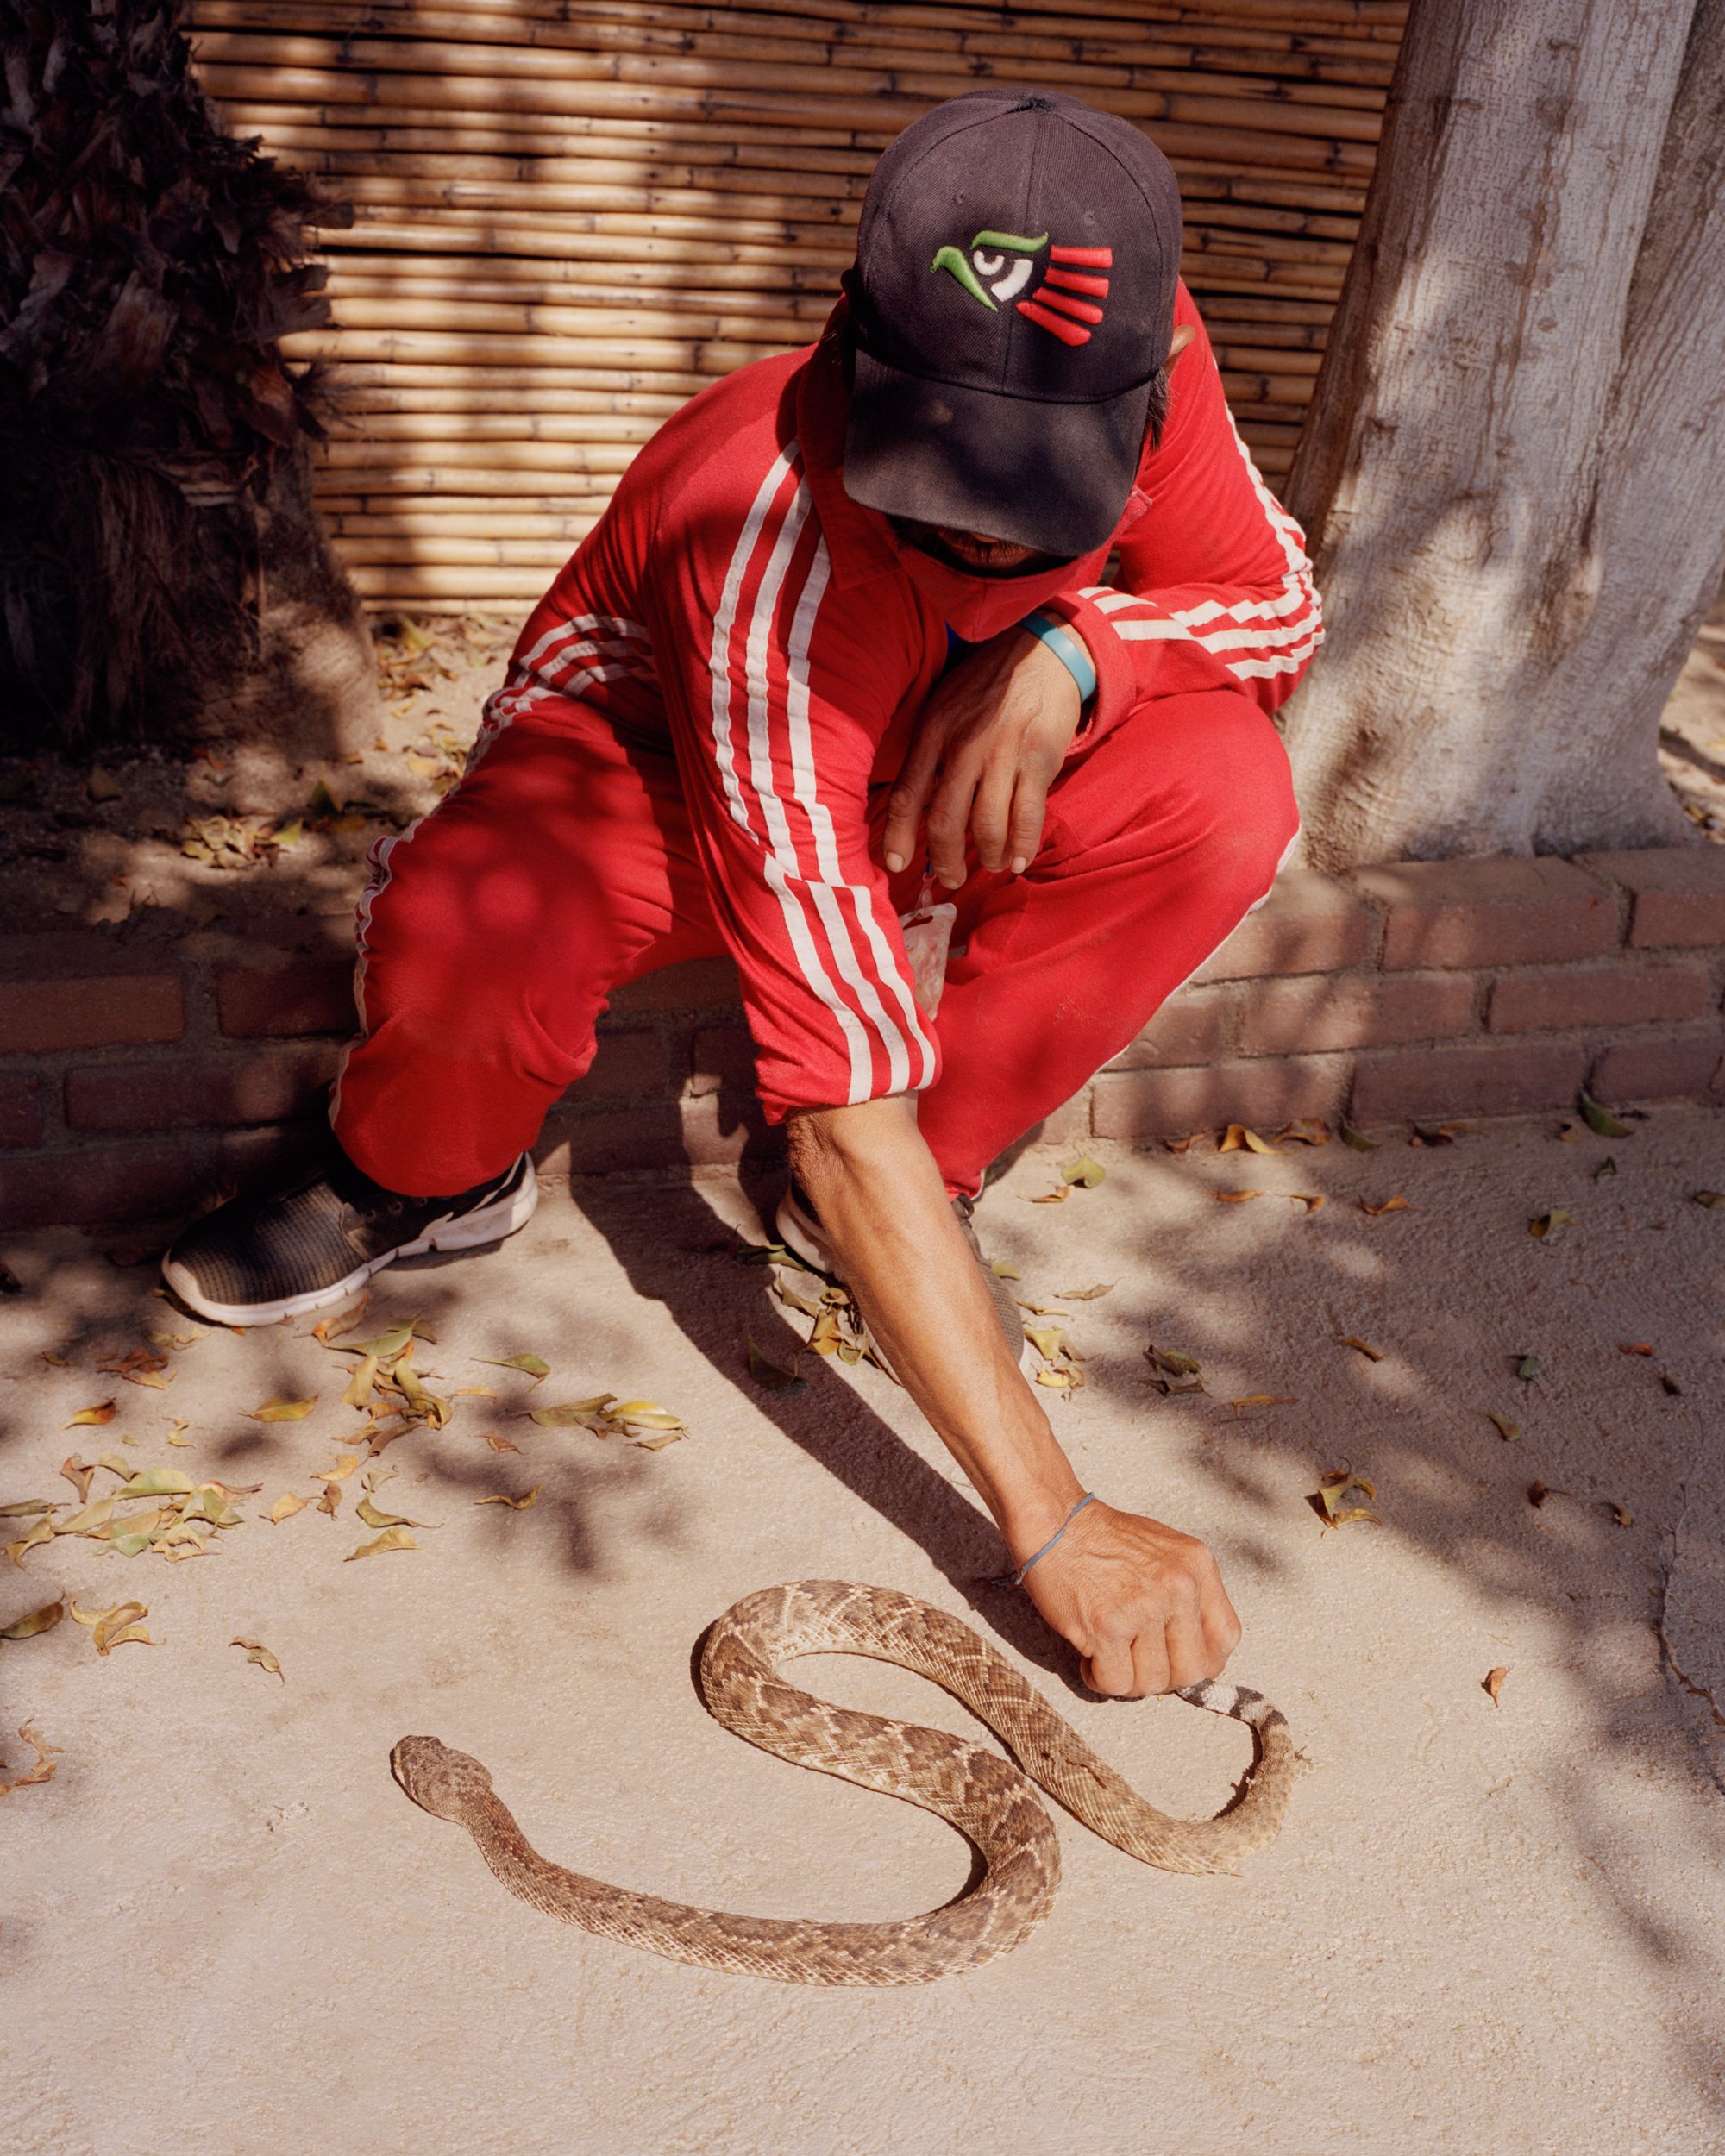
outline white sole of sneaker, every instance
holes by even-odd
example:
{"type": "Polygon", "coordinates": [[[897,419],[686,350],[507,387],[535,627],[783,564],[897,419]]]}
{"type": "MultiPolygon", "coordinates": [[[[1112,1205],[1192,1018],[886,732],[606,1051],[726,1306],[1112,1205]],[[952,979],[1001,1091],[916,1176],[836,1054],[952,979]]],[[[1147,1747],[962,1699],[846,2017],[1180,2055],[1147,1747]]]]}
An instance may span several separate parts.
{"type": "MultiPolygon", "coordinates": [[[[775,1226],[781,1242],[825,1278],[844,1283],[834,1268],[834,1256],[817,1223],[797,1201],[794,1194],[787,1188],[775,1214],[775,1226]]],[[[1026,1379],[1032,1379],[1039,1358],[1034,1347],[1026,1337],[1020,1351],[1019,1367],[1026,1379]]],[[[865,1324],[862,1331],[869,1352],[889,1377],[900,1383],[865,1324]]]]}
{"type": "Polygon", "coordinates": [[[188,1308],[216,1323],[241,1327],[263,1326],[339,1304],[365,1285],[377,1273],[399,1259],[434,1252],[455,1252],[499,1242],[524,1226],[536,1208],[540,1192],[530,1167],[519,1189],[474,1213],[436,1224],[417,1239],[363,1263],[338,1282],[322,1289],[267,1304],[225,1306],[202,1296],[186,1269],[166,1261],[161,1270],[167,1287],[188,1308]]]}

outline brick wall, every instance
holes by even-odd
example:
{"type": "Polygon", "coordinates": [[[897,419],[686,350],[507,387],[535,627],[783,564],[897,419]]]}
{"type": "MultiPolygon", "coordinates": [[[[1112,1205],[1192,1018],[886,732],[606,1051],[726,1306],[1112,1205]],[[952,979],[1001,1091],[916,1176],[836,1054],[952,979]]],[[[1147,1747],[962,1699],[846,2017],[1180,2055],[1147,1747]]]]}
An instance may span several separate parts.
{"type": "MultiPolygon", "coordinates": [[[[1346,1112],[1357,1124],[1571,1109],[1584,1086],[1606,1103],[1725,1099],[1725,849],[1699,846],[1636,854],[1397,864],[1333,879],[1296,869],[1149,1028],[1043,1128],[1046,1140],[1150,1140],[1234,1119],[1259,1124],[1346,1112]]],[[[353,1016],[347,921],[292,919],[155,938],[143,926],[0,937],[0,1226],[175,1215],[310,1138],[353,1016]]],[[[730,966],[716,961],[671,968],[618,995],[593,1068],[548,1118],[539,1162],[551,1174],[626,1173],[766,1157],[774,1145],[750,1093],[750,1055],[730,966]]]]}

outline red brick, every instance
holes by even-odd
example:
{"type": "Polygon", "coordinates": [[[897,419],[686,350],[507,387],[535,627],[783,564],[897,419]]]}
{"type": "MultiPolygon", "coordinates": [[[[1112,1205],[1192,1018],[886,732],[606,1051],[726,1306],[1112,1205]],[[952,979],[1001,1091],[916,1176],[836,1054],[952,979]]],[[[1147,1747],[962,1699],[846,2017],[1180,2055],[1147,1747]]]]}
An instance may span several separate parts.
{"type": "Polygon", "coordinates": [[[1354,1081],[1350,1113],[1357,1123],[1404,1118],[1509,1113],[1572,1105],[1582,1087],[1586,1053],[1578,1043],[1502,1043],[1446,1048],[1362,1058],[1354,1081]]]}
{"type": "Polygon", "coordinates": [[[687,962],[662,969],[614,992],[609,1007],[615,1012],[692,1012],[731,1008],[740,1005],[740,988],[734,964],[728,958],[718,957],[687,962]]]}
{"type": "Polygon", "coordinates": [[[16,981],[0,986],[0,1053],[37,1052],[178,1040],[184,1030],[184,1006],[181,982],[176,975],[118,975],[47,981],[16,981]]]}
{"type": "Polygon", "coordinates": [[[1675,1022],[1700,1016],[1710,1003],[1711,986],[1708,973],[1698,966],[1624,967],[1505,975],[1494,984],[1488,1021],[1493,1032],[1514,1032],[1551,1028],[1675,1022]]]}
{"type": "Polygon", "coordinates": [[[1448,968],[1561,961],[1601,956],[1616,949],[1618,902],[1614,893],[1566,861],[1545,856],[1535,859],[1500,858],[1397,863],[1354,872],[1356,887],[1389,908],[1382,964],[1388,970],[1427,966],[1448,968]]]}
{"type": "Polygon", "coordinates": [[[1369,956],[1373,931],[1371,910],[1348,887],[1311,869],[1289,869],[1279,877],[1268,900],[1248,917],[1195,977],[1200,981],[1336,970],[1364,962],[1369,956]]]}
{"type": "Polygon", "coordinates": [[[1628,852],[1602,852],[1580,856],[1589,867],[1622,885],[1633,894],[1629,943],[1634,947],[1691,948],[1725,943],[1725,849],[1708,843],[1695,845],[1628,852]]]}
{"type": "Polygon", "coordinates": [[[1092,1085],[1093,1129],[1098,1138],[1137,1140],[1179,1134],[1232,1121],[1271,1125],[1298,1117],[1333,1115],[1346,1098],[1351,1060],[1345,1057],[1299,1056],[1226,1062],[1211,1066],[1101,1074],[1092,1085]]]}
{"type": "Polygon", "coordinates": [[[1612,1104],[1650,1100],[1703,1097],[1725,1077],[1725,1036],[1708,1035],[1616,1044],[1605,1050],[1596,1064],[1590,1090],[1602,1101],[1612,1104]]]}
{"type": "Polygon", "coordinates": [[[1187,989],[1178,992],[1156,1015],[1148,1026],[1107,1067],[1114,1071],[1155,1066],[1187,1065],[1212,1062],[1226,1052],[1234,992],[1228,988],[1187,989]]]}
{"type": "Polygon", "coordinates": [[[564,1097],[572,1101],[662,1098],[670,1090],[670,1058],[666,1041],[656,1032],[636,1031],[600,1035],[595,1060],[586,1074],[568,1090],[564,1097]]]}
{"type": "Polygon", "coordinates": [[[66,1075],[66,1120],[75,1131],[159,1130],[273,1123],[316,1113],[323,1106],[325,1089],[341,1058],[334,1043],[246,1054],[238,1052],[172,1062],[73,1069],[66,1075]]]}
{"type": "Polygon", "coordinates": [[[1248,990],[1241,1037],[1241,1050],[1247,1055],[1313,1052],[1446,1037],[1469,1030],[1476,996],[1474,983],[1465,974],[1383,975],[1355,975],[1338,979],[1314,978],[1263,983],[1248,990]]]}
{"type": "Polygon", "coordinates": [[[13,1148],[37,1146],[42,1139],[42,1079],[35,1075],[0,1075],[0,1147],[13,1148]]]}
{"type": "Polygon", "coordinates": [[[356,1030],[353,957],[304,957],[279,967],[225,968],[215,979],[220,1031],[229,1037],[281,1037],[329,1033],[349,1035],[356,1030]]]}
{"type": "Polygon", "coordinates": [[[694,1038],[688,1093],[693,1099],[722,1092],[752,1093],[756,1084],[756,1046],[746,1026],[741,1025],[706,1027],[699,1031],[694,1038]]]}
{"type": "Polygon", "coordinates": [[[204,1180],[195,1146],[184,1141],[133,1141],[0,1163],[0,1227],[22,1228],[64,1224],[83,1225],[181,1213],[196,1200],[204,1180]]]}

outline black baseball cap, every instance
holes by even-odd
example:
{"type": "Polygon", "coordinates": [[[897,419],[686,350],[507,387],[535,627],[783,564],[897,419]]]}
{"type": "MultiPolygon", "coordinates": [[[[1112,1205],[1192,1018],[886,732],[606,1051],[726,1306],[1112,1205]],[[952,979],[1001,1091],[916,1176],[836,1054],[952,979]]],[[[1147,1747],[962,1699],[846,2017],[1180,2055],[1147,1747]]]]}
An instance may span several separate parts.
{"type": "Polygon", "coordinates": [[[1177,184],[1165,157],[1132,125],[1061,93],[996,87],[950,100],[910,126],[881,157],[863,200],[855,267],[845,274],[855,364],[844,483],[854,500],[891,515],[984,534],[1070,560],[1104,544],[1120,519],[1139,464],[1152,386],[1170,349],[1182,225],[1177,184]]]}

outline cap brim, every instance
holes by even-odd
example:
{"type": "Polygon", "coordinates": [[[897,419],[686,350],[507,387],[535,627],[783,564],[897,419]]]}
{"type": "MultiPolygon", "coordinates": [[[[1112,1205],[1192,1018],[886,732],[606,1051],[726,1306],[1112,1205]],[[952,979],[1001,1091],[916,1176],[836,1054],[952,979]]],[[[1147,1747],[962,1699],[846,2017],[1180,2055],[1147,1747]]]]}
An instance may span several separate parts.
{"type": "Polygon", "coordinates": [[[1119,523],[1139,464],[1152,385],[1146,381],[1109,400],[1079,404],[1027,399],[917,377],[884,364],[858,348],[844,467],[844,488],[855,501],[887,514],[1013,542],[1063,559],[1076,559],[1106,543],[1119,523]]]}

